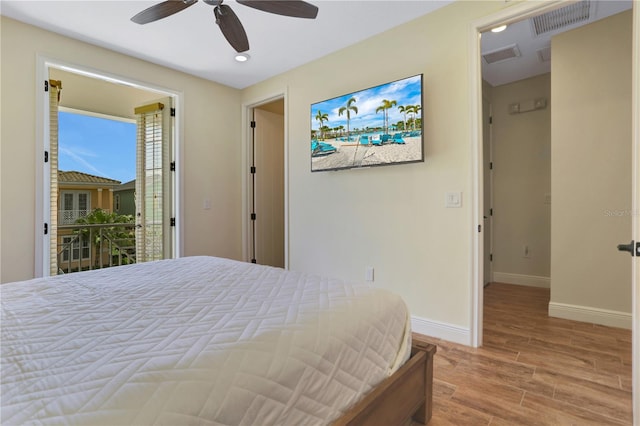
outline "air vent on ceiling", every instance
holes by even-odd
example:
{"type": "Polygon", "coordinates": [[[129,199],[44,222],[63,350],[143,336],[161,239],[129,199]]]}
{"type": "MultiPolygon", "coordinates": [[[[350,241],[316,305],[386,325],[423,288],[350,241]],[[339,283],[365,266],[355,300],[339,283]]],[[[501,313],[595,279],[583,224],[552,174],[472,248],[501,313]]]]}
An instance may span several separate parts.
{"type": "Polygon", "coordinates": [[[484,53],[482,55],[487,64],[491,64],[515,58],[521,56],[521,54],[517,44],[514,44],[509,46],[501,48],[500,49],[484,53]]]}
{"type": "Polygon", "coordinates": [[[540,62],[547,62],[551,60],[551,47],[549,46],[537,50],[537,55],[540,62]]]}
{"type": "Polygon", "coordinates": [[[531,25],[534,36],[537,36],[562,29],[566,27],[585,22],[589,20],[593,13],[592,8],[592,2],[589,0],[583,0],[538,16],[531,18],[531,25]]]}

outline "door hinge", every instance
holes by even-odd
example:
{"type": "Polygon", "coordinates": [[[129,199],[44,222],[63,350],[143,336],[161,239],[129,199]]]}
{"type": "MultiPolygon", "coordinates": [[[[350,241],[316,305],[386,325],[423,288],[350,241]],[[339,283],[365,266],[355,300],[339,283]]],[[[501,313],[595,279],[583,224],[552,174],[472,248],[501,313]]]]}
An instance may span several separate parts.
{"type": "Polygon", "coordinates": [[[253,174],[257,173],[256,172],[256,167],[254,166],[253,165],[250,169],[250,173],[253,174]]]}
{"type": "Polygon", "coordinates": [[[257,261],[254,257],[252,260],[251,258],[251,263],[256,264],[257,262],[257,261]]]}
{"type": "Polygon", "coordinates": [[[176,225],[176,219],[177,218],[174,217],[170,218],[170,225],[171,227],[175,227],[176,225]]]}
{"type": "Polygon", "coordinates": [[[48,151],[44,151],[44,161],[45,163],[49,162],[49,155],[48,151]]]}
{"type": "Polygon", "coordinates": [[[489,124],[492,124],[493,122],[493,118],[491,115],[489,118],[489,124]]]}
{"type": "Polygon", "coordinates": [[[482,225],[478,225],[478,232],[481,232],[482,228],[482,225]]]}
{"type": "Polygon", "coordinates": [[[176,113],[176,108],[171,108],[170,111],[170,115],[171,117],[175,117],[176,113]]]}
{"type": "Polygon", "coordinates": [[[250,128],[254,128],[256,127],[256,123],[255,121],[251,121],[250,126],[252,127],[250,128]]]}
{"type": "Polygon", "coordinates": [[[491,207],[490,212],[490,216],[493,216],[493,210],[491,207]]]}
{"type": "Polygon", "coordinates": [[[489,165],[489,169],[492,170],[493,170],[493,162],[490,162],[489,165]]]}
{"type": "Polygon", "coordinates": [[[172,161],[170,164],[170,171],[175,171],[176,169],[176,165],[175,161],[172,161]]]}
{"type": "Polygon", "coordinates": [[[255,221],[257,217],[256,213],[251,213],[251,217],[250,217],[252,221],[255,221]]]}
{"type": "Polygon", "coordinates": [[[44,82],[44,91],[47,92],[49,91],[49,83],[46,79],[44,82]]]}
{"type": "Polygon", "coordinates": [[[490,254],[489,256],[489,260],[492,261],[493,261],[493,254],[490,254]]]}
{"type": "Polygon", "coordinates": [[[44,235],[47,235],[48,233],[48,223],[44,223],[44,235]]]}

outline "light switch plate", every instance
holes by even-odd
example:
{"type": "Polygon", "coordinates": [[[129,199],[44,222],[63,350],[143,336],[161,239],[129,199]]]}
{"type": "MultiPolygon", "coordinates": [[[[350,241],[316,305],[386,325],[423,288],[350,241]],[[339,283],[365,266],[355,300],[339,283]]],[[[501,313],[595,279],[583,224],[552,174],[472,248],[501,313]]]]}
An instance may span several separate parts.
{"type": "Polygon", "coordinates": [[[460,208],[462,205],[462,192],[446,192],[445,197],[445,207],[448,208],[460,208]]]}

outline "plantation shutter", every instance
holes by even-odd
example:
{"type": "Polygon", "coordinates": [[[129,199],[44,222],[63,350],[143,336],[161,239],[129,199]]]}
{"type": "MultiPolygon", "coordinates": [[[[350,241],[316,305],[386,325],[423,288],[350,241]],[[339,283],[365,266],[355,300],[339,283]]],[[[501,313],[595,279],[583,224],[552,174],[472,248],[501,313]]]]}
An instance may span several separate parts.
{"type": "Polygon", "coordinates": [[[53,80],[49,80],[49,137],[50,145],[48,157],[49,157],[50,175],[50,212],[49,235],[49,253],[50,275],[57,275],[58,271],[57,254],[58,247],[57,238],[58,212],[58,109],[61,93],[62,85],[61,81],[53,80]]]}
{"type": "Polygon", "coordinates": [[[172,127],[171,112],[171,98],[166,98],[161,101],[136,108],[135,113],[137,117],[136,194],[136,254],[137,262],[144,262],[172,257],[172,231],[171,227],[172,207],[172,200],[171,147],[172,127]]]}

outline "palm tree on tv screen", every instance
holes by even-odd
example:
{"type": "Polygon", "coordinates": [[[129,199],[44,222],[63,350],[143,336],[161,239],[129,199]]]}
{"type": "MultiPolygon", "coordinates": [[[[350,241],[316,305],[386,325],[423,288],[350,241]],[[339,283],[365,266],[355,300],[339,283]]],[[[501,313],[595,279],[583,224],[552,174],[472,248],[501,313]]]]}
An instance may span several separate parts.
{"type": "Polygon", "coordinates": [[[399,107],[398,105],[398,110],[401,114],[402,112],[404,117],[403,124],[403,129],[406,130],[407,126],[407,114],[410,110],[411,108],[410,104],[409,106],[400,105],[399,107]]]}
{"type": "Polygon", "coordinates": [[[405,108],[407,108],[407,112],[412,115],[411,121],[413,130],[417,129],[416,128],[416,123],[417,119],[416,118],[417,114],[421,111],[422,108],[421,105],[410,105],[405,108]]]}
{"type": "Polygon", "coordinates": [[[322,131],[323,125],[325,121],[328,121],[328,114],[326,113],[322,113],[319,109],[315,117],[315,119],[320,123],[319,128],[320,140],[323,136],[322,131]]]}
{"type": "Polygon", "coordinates": [[[422,108],[421,105],[415,105],[414,108],[414,126],[413,130],[416,130],[416,125],[419,119],[417,116],[420,112],[422,108]]]}
{"type": "Polygon", "coordinates": [[[344,106],[339,108],[338,114],[340,117],[344,113],[346,113],[347,123],[347,139],[350,140],[350,135],[349,124],[351,116],[351,111],[353,111],[356,115],[358,112],[358,108],[354,105],[356,101],[355,97],[351,97],[347,102],[348,103],[344,106]]]}
{"type": "Polygon", "coordinates": [[[383,112],[384,116],[384,134],[388,133],[388,110],[394,106],[398,104],[396,100],[391,100],[383,99],[381,104],[376,110],[376,114],[381,111],[383,112]]]}

